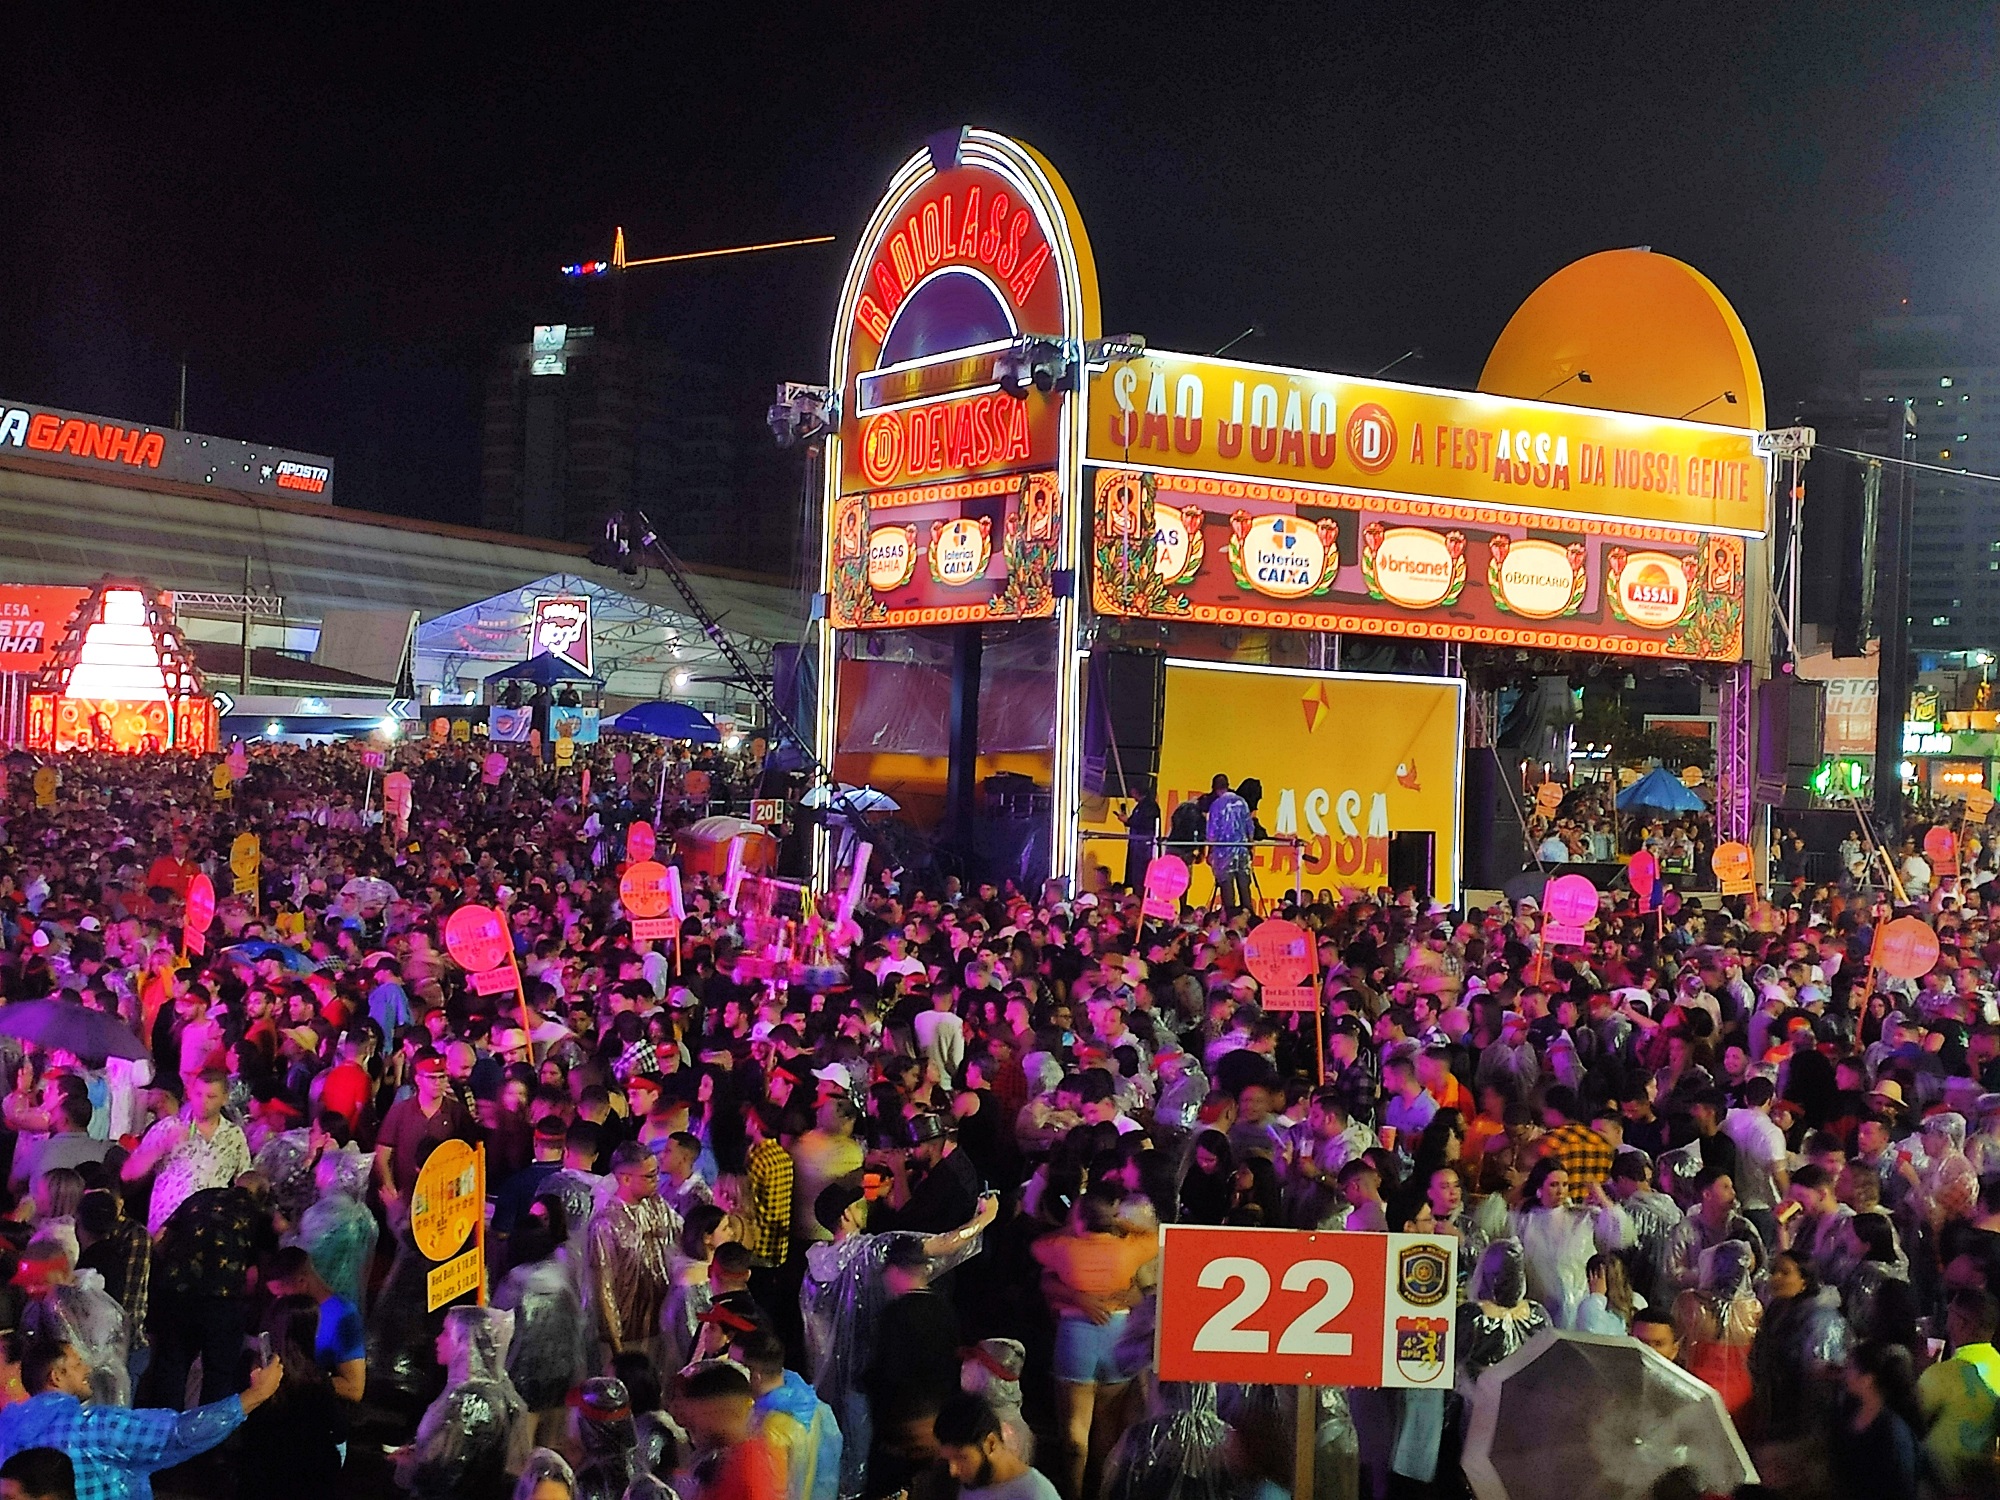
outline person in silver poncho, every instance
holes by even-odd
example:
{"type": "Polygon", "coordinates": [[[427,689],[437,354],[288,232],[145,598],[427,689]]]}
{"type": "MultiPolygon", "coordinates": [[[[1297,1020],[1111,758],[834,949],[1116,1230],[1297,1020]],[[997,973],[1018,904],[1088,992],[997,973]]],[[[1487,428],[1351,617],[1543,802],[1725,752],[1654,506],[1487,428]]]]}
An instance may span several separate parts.
{"type": "Polygon", "coordinates": [[[1127,1431],[1107,1461],[1103,1500],[1226,1500],[1236,1491],[1226,1458],[1230,1430],[1218,1412],[1218,1388],[1212,1383],[1166,1383],[1157,1385],[1154,1411],[1127,1431]]]}
{"type": "Polygon", "coordinates": [[[499,1308],[455,1307],[448,1312],[437,1345],[438,1360],[447,1370],[447,1386],[421,1417],[413,1443],[398,1453],[395,1463],[397,1481],[417,1500],[475,1500],[503,1489],[510,1453],[528,1409],[505,1372],[514,1313],[499,1308]]]}
{"type": "Polygon", "coordinates": [[[836,1183],[822,1191],[814,1206],[815,1218],[835,1239],[809,1248],[801,1298],[810,1371],[817,1394],[833,1409],[844,1436],[840,1492],[843,1497],[863,1494],[873,1430],[863,1383],[874,1357],[874,1334],[886,1299],[881,1274],[890,1246],[899,1239],[919,1240],[940,1276],[977,1252],[982,1234],[997,1212],[997,1198],[984,1194],[973,1219],[956,1230],[927,1237],[898,1233],[870,1234],[865,1231],[866,1202],[859,1189],[836,1183]]]}
{"type": "Polygon", "coordinates": [[[512,1500],[577,1500],[577,1478],[568,1462],[558,1453],[550,1449],[538,1447],[531,1452],[513,1491],[512,1500]]]}
{"type": "Polygon", "coordinates": [[[571,1430],[576,1450],[580,1455],[575,1484],[575,1500],[678,1500],[673,1490],[655,1471],[635,1421],[627,1387],[615,1377],[595,1377],[583,1382],[574,1400],[571,1430]]]}
{"type": "Polygon", "coordinates": [[[514,1385],[535,1416],[537,1442],[557,1442],[563,1429],[567,1394],[590,1372],[590,1326],[570,1278],[565,1249],[567,1230],[560,1201],[543,1196],[534,1201],[511,1237],[511,1248],[519,1259],[493,1295],[493,1305],[514,1312],[516,1320],[507,1368],[514,1385]]]}
{"type": "Polygon", "coordinates": [[[130,1332],[123,1306],[105,1291],[102,1275],[92,1270],[73,1271],[64,1248],[53,1238],[38,1236],[24,1249],[17,1281],[32,1294],[20,1317],[24,1333],[50,1335],[69,1345],[89,1370],[92,1406],[131,1406],[132,1391],[128,1368],[130,1332]]]}
{"type": "Polygon", "coordinates": [[[659,1167],[653,1152],[640,1142],[627,1142],[618,1147],[611,1160],[617,1189],[592,1220],[589,1235],[589,1274],[599,1335],[611,1355],[633,1350],[645,1353],[660,1374],[664,1350],[660,1322],[671,1286],[670,1260],[682,1228],[681,1218],[659,1194],[659,1167]]]}
{"type": "Polygon", "coordinates": [[[1471,1302],[1459,1310],[1456,1334],[1456,1364],[1460,1390],[1468,1393],[1478,1374],[1505,1359],[1523,1347],[1533,1335],[1553,1325],[1545,1306],[1528,1297],[1524,1252],[1518,1240],[1504,1239],[1491,1243],[1481,1257],[1474,1278],[1471,1302]]]}

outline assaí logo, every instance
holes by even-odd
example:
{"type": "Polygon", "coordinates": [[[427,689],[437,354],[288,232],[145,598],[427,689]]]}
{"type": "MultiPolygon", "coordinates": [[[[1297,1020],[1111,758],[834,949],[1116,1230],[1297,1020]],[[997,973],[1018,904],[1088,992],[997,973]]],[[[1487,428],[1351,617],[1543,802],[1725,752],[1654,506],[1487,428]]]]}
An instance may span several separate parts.
{"type": "MultiPolygon", "coordinates": [[[[1303,841],[1304,872],[1315,877],[1331,872],[1343,877],[1378,875],[1386,878],[1390,827],[1386,793],[1377,791],[1368,796],[1365,830],[1360,820],[1364,803],[1363,793],[1353,788],[1332,792],[1322,787],[1310,787],[1301,792],[1290,786],[1278,791],[1271,824],[1274,837],[1299,836],[1303,841]]],[[[1273,852],[1278,868],[1290,869],[1290,854],[1282,848],[1273,852]]]]}

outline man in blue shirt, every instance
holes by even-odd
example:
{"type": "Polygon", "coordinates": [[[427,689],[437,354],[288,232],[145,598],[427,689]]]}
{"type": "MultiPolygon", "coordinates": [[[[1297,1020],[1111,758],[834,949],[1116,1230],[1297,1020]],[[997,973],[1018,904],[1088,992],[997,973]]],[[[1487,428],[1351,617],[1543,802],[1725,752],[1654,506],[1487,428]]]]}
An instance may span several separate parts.
{"type": "Polygon", "coordinates": [[[185,1412],[82,1404],[90,1392],[89,1369],[69,1344],[45,1335],[31,1340],[21,1364],[22,1382],[31,1397],[0,1412],[0,1462],[27,1448],[50,1447],[66,1452],[74,1463],[77,1500],[152,1500],[152,1473],[179,1465],[219,1444],[277,1390],[283,1374],[281,1362],[275,1358],[255,1371],[247,1388],[239,1395],[185,1412]]]}
{"type": "Polygon", "coordinates": [[[301,1295],[309,1297],[320,1306],[314,1351],[318,1363],[328,1376],[335,1395],[343,1400],[358,1403],[365,1393],[366,1353],[363,1319],[355,1305],[331,1290],[302,1246],[288,1246],[279,1250],[273,1259],[267,1285],[274,1296],[301,1295]]]}
{"type": "Polygon", "coordinates": [[[374,983],[368,994],[368,1013],[381,1029],[386,1043],[392,1043],[399,1029],[411,1025],[411,1012],[408,997],[399,979],[393,958],[385,954],[375,958],[372,968],[374,983]]]}

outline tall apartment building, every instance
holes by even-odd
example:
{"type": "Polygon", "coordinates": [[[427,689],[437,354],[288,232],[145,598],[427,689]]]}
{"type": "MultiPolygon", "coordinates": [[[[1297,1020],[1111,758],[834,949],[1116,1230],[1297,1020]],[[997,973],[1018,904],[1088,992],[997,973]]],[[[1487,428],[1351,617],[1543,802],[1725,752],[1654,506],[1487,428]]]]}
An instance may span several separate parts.
{"type": "Polygon", "coordinates": [[[688,560],[767,571],[757,554],[763,528],[755,506],[743,505],[738,486],[739,433],[747,424],[732,408],[730,382],[723,368],[679,357],[658,341],[601,333],[590,327],[551,325],[537,329],[531,341],[507,347],[487,379],[482,450],[481,524],[493,529],[582,542],[599,536],[607,512],[635,505],[645,511],[667,543],[688,560]]]}
{"type": "MultiPolygon", "coordinates": [[[[1923,463],[1987,474],[2000,473],[2000,343],[1975,333],[1957,316],[1904,316],[1876,320],[1863,342],[1859,393],[1867,402],[1911,403],[1916,417],[1916,459],[1923,463]]],[[[1920,470],[1914,475],[1912,529],[1909,543],[1911,648],[1919,653],[2000,649],[2000,485],[1920,470]]]]}

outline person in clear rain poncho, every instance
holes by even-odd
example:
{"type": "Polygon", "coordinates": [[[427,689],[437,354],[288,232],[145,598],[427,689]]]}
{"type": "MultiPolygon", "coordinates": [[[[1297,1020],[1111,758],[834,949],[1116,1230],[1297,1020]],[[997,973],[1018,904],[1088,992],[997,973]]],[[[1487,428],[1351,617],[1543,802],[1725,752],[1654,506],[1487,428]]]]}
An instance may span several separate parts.
{"type": "Polygon", "coordinates": [[[365,1201],[373,1165],[373,1153],[363,1153],[351,1145],[322,1153],[312,1172],[319,1197],[299,1217],[297,1229],[286,1241],[304,1247],[329,1288],[364,1313],[369,1268],[372,1263],[380,1227],[365,1201]]]}
{"type": "Polygon", "coordinates": [[[1226,1500],[1236,1492],[1227,1459],[1230,1430],[1218,1411],[1218,1393],[1215,1384],[1166,1382],[1157,1386],[1151,1413],[1124,1434],[1107,1462],[1103,1489],[1105,1500],[1226,1500]]]}
{"type": "Polygon", "coordinates": [[[1523,1248],[1517,1240],[1495,1241],[1483,1254],[1474,1277],[1471,1302],[1459,1310],[1456,1332],[1456,1365],[1460,1392],[1469,1393],[1478,1374],[1520,1350],[1534,1334],[1554,1325],[1545,1306],[1529,1297],[1523,1248]]]}
{"type": "Polygon", "coordinates": [[[918,1240],[935,1265],[933,1275],[942,1275],[978,1251],[983,1231],[997,1213],[997,1199],[991,1194],[981,1196],[975,1218],[957,1229],[927,1237],[900,1233],[872,1234],[865,1232],[866,1201],[859,1189],[836,1183],[823,1190],[814,1204],[815,1218],[835,1239],[809,1248],[801,1296],[810,1374],[820,1397],[834,1410],[844,1436],[840,1493],[845,1497],[863,1494],[873,1430],[862,1380],[874,1361],[874,1333],[886,1298],[881,1275],[890,1245],[899,1239],[918,1240]]]}
{"type": "Polygon", "coordinates": [[[1947,1111],[1930,1115],[1922,1121],[1923,1148],[1929,1162],[1920,1175],[1929,1221],[1934,1230],[1950,1220],[1968,1218],[1973,1213],[1979,1193],[1979,1178],[1965,1152],[1966,1124],[1963,1115],[1947,1111]]]}
{"type": "Polygon", "coordinates": [[[529,1411],[505,1371],[515,1314],[500,1308],[456,1307],[447,1312],[436,1354],[448,1373],[445,1389],[422,1415],[414,1441],[395,1456],[396,1480],[418,1500],[477,1500],[501,1489],[529,1411]]]}
{"type": "Polygon", "coordinates": [[[577,1500],[679,1500],[673,1489],[656,1474],[642,1443],[631,1409],[629,1392],[623,1382],[613,1377],[595,1377],[584,1382],[573,1399],[571,1433],[579,1459],[574,1493],[577,1500]]]}
{"type": "Polygon", "coordinates": [[[567,1232],[560,1200],[544,1197],[535,1200],[513,1234],[511,1247],[518,1260],[493,1295],[493,1306],[513,1311],[516,1321],[507,1364],[509,1377],[535,1417],[537,1442],[552,1443],[559,1438],[564,1421],[566,1395],[590,1372],[590,1328],[570,1277],[564,1247],[567,1232]]]}
{"type": "Polygon", "coordinates": [[[547,1448],[536,1448],[530,1454],[513,1491],[512,1500],[577,1500],[577,1478],[568,1462],[559,1454],[547,1448]]]}
{"type": "Polygon", "coordinates": [[[1681,1292],[1672,1305],[1673,1322],[1681,1341],[1683,1366],[1716,1390],[1733,1417],[1747,1408],[1752,1395],[1748,1356],[1764,1311],[1754,1292],[1757,1252],[1746,1240],[1730,1239],[1701,1252],[1695,1285],[1681,1292]]]}
{"type": "Polygon", "coordinates": [[[20,1317],[24,1333],[49,1335],[70,1346],[88,1369],[93,1406],[130,1406],[132,1390],[129,1375],[129,1330],[123,1306],[105,1290],[102,1276],[94,1270],[75,1270],[62,1246],[55,1239],[38,1236],[25,1248],[15,1282],[31,1296],[20,1317]]]}
{"type": "Polygon", "coordinates": [[[1512,1230],[1521,1247],[1529,1291],[1547,1310],[1558,1327],[1573,1327],[1576,1312],[1587,1292],[1587,1264],[1594,1249],[1614,1252],[1623,1250],[1632,1237],[1631,1225],[1623,1210],[1604,1193],[1601,1183],[1590,1185],[1591,1207],[1572,1207],[1567,1203],[1568,1175],[1558,1157],[1545,1157],[1530,1173],[1523,1190],[1522,1205],[1511,1213],[1512,1230]]]}

